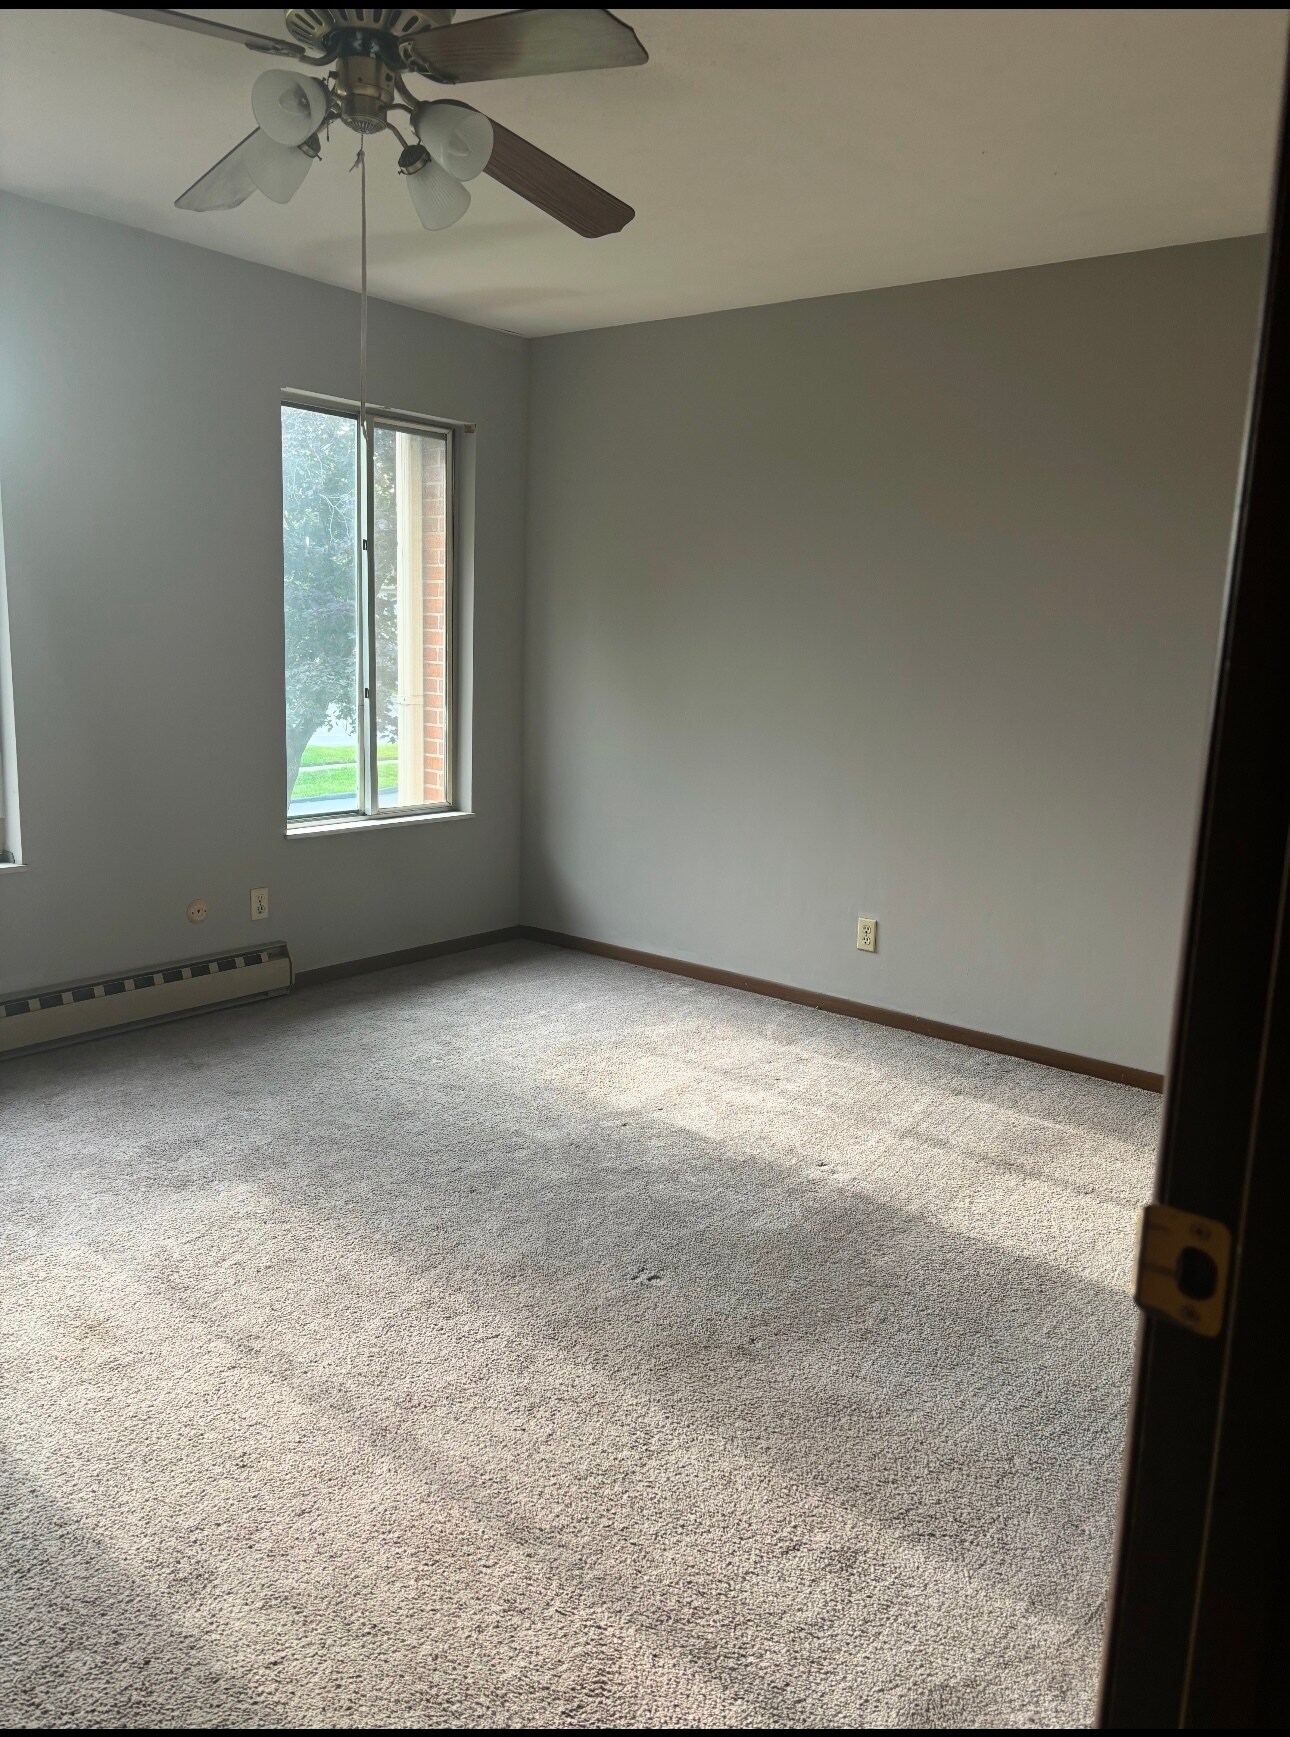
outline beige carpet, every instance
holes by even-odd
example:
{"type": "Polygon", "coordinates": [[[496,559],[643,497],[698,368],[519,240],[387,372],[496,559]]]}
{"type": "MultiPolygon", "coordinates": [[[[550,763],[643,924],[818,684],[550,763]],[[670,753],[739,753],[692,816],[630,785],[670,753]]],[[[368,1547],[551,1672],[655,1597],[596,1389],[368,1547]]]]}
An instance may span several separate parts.
{"type": "Polygon", "coordinates": [[[0,1461],[0,1719],[14,1725],[1069,1725],[1092,1715],[1134,1322],[1126,1290],[1136,1203],[1146,1195],[1159,1100],[1144,1093],[581,955],[511,944],[0,1067],[3,1455],[0,1461]]]}

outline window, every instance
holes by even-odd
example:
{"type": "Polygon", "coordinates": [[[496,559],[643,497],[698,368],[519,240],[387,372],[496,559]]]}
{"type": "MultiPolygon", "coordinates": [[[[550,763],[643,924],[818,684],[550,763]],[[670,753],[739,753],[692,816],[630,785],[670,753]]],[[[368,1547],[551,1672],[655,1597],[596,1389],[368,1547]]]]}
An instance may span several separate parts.
{"type": "Polygon", "coordinates": [[[371,412],[362,469],[357,412],[288,402],[282,408],[283,511],[288,822],[294,826],[440,810],[452,807],[453,433],[449,428],[371,412]]]}

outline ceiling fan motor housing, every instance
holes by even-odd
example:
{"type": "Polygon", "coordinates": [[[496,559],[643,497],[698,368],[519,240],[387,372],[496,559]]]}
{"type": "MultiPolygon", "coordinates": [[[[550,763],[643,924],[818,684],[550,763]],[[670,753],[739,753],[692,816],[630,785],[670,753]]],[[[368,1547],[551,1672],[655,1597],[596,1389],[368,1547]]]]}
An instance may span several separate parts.
{"type": "Polygon", "coordinates": [[[340,118],[347,127],[362,134],[371,134],[383,131],[389,106],[396,101],[395,74],[391,67],[375,53],[343,54],[336,63],[336,95],[340,104],[340,118]]]}
{"type": "Polygon", "coordinates": [[[354,32],[388,39],[382,46],[386,54],[394,61],[399,43],[404,38],[451,23],[456,9],[366,8],[353,9],[289,8],[284,13],[286,28],[295,39],[313,49],[342,49],[352,43],[354,32]]]}
{"type": "Polygon", "coordinates": [[[357,9],[285,9],[284,16],[289,33],[297,40],[336,62],[336,92],[344,125],[361,134],[376,134],[386,127],[388,109],[396,100],[395,74],[401,68],[400,49],[406,39],[450,23],[456,9],[361,8],[357,9]]]}

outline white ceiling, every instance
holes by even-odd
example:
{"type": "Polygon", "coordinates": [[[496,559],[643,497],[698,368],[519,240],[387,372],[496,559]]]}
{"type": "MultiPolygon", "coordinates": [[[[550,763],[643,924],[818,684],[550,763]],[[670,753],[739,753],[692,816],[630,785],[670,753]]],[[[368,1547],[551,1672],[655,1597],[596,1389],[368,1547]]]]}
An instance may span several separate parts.
{"type": "MultiPolygon", "coordinates": [[[[377,139],[369,152],[371,287],[387,299],[526,334],[566,331],[1249,233],[1264,228],[1287,20],[1284,9],[622,9],[652,55],[645,67],[476,85],[460,94],[635,205],[638,218],[621,236],[583,241],[483,177],[464,221],[434,237],[421,232],[394,167],[397,146],[377,139]]],[[[338,130],[292,205],[280,209],[257,196],[235,211],[200,215],[174,211],[172,199],[249,129],[249,85],[267,62],[234,45],[98,11],[45,12],[0,10],[0,179],[10,190],[349,287],[358,283],[357,178],[348,177],[355,139],[338,130]]],[[[281,12],[254,8],[204,13],[282,36],[281,12]]]]}

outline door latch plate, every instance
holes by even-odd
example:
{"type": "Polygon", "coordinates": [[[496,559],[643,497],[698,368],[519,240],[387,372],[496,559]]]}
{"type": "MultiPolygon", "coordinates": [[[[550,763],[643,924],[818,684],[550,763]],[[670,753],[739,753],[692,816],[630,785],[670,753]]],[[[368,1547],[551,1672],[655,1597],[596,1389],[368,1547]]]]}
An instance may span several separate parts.
{"type": "Polygon", "coordinates": [[[1216,1337],[1222,1330],[1231,1254],[1231,1233],[1223,1223],[1158,1203],[1150,1203],[1141,1212],[1134,1298],[1142,1310],[1170,1319],[1201,1336],[1216,1337]]]}

